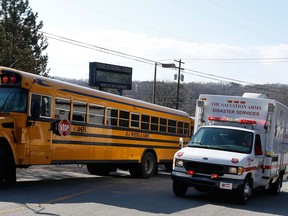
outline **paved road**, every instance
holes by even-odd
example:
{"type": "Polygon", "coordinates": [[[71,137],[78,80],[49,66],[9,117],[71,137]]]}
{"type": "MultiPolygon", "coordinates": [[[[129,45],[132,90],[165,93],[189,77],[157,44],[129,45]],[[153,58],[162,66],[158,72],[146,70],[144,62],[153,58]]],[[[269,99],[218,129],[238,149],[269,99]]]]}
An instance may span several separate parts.
{"type": "Polygon", "coordinates": [[[26,170],[18,170],[18,183],[12,188],[4,187],[0,188],[0,215],[13,215],[17,216],[36,215],[46,215],[50,216],[63,215],[77,215],[81,216],[100,215],[118,216],[167,215],[179,215],[183,216],[200,215],[207,216],[211,215],[231,216],[235,215],[239,216],[244,215],[288,215],[288,206],[286,203],[288,199],[288,182],[284,182],[282,193],[278,196],[274,197],[262,192],[257,192],[245,206],[239,205],[233,198],[231,194],[215,192],[203,193],[190,189],[186,197],[182,198],[175,197],[172,191],[172,181],[169,173],[164,172],[160,172],[158,176],[150,179],[136,179],[132,178],[125,172],[117,173],[107,177],[92,176],[88,174],[85,167],[79,169],[74,166],[48,167],[33,167],[26,170]]]}

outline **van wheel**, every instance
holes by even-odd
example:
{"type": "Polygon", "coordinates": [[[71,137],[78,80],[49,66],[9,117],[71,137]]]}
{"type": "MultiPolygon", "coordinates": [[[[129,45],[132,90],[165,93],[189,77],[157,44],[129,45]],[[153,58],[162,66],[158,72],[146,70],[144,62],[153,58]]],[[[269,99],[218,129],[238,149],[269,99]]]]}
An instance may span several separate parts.
{"type": "Polygon", "coordinates": [[[244,181],[244,183],[240,190],[238,192],[238,200],[240,204],[246,204],[246,203],[248,199],[252,194],[252,180],[250,178],[246,178],[244,181]]]}
{"type": "Polygon", "coordinates": [[[173,191],[175,196],[184,196],[186,193],[188,189],[188,185],[184,183],[181,182],[173,181],[173,191]]]}
{"type": "Polygon", "coordinates": [[[279,176],[276,181],[277,182],[275,182],[271,184],[270,183],[269,190],[270,194],[275,196],[279,195],[282,185],[282,178],[283,177],[279,176]]]}

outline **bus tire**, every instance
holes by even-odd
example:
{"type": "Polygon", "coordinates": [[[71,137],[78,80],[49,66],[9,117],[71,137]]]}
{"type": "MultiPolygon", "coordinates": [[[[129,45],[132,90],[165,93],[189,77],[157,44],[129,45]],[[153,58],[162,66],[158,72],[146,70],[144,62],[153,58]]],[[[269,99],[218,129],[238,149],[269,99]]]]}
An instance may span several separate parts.
{"type": "Polygon", "coordinates": [[[142,178],[149,178],[153,176],[155,174],[156,170],[156,160],[154,154],[151,152],[146,152],[142,160],[140,168],[140,174],[142,178]]]}
{"type": "Polygon", "coordinates": [[[173,191],[175,196],[177,196],[181,197],[185,195],[188,189],[188,185],[182,182],[174,181],[173,182],[173,191]]]}
{"type": "Polygon", "coordinates": [[[146,179],[152,177],[156,172],[157,174],[156,159],[153,153],[151,152],[146,152],[142,158],[142,160],[140,164],[135,164],[130,166],[129,171],[131,176],[137,178],[144,178],[146,179]]]}
{"type": "Polygon", "coordinates": [[[9,184],[15,184],[16,182],[16,168],[12,154],[8,151],[7,150],[5,151],[2,147],[0,150],[0,184],[4,184],[2,183],[9,184]]]}

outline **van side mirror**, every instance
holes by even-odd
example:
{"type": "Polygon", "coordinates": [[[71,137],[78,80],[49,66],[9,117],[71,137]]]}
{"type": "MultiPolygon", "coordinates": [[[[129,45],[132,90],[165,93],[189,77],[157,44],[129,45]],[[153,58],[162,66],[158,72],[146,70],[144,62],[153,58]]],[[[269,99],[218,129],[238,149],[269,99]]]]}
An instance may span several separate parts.
{"type": "Polygon", "coordinates": [[[40,103],[38,102],[34,102],[31,107],[31,116],[34,118],[39,118],[40,116],[41,110],[40,103]]]}

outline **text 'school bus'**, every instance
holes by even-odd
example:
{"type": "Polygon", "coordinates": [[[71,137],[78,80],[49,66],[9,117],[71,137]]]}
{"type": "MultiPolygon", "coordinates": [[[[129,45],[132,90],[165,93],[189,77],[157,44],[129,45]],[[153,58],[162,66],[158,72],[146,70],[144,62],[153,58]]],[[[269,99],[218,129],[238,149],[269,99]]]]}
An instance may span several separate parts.
{"type": "Polygon", "coordinates": [[[149,178],[156,173],[158,164],[164,164],[167,168],[172,166],[173,155],[179,148],[179,140],[185,144],[189,141],[194,120],[185,112],[92,89],[71,84],[36,75],[15,70],[10,68],[0,67],[0,182],[12,183],[16,181],[16,167],[23,168],[33,165],[62,164],[86,164],[89,172],[95,175],[107,175],[117,169],[129,170],[130,174],[135,177],[149,178]]]}

